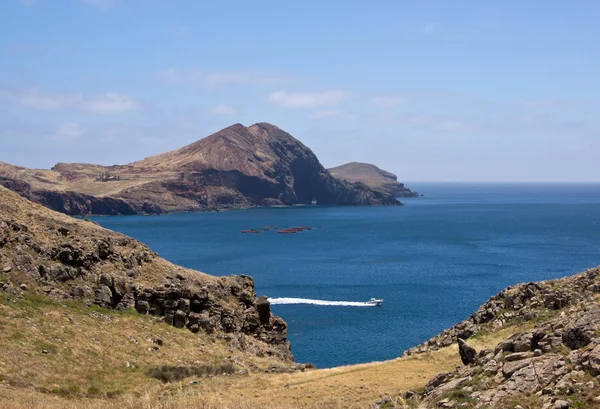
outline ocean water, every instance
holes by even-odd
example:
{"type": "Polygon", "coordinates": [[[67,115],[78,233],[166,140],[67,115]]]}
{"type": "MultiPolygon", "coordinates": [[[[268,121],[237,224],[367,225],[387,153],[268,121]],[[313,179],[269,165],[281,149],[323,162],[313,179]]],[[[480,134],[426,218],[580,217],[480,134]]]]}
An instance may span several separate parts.
{"type": "Polygon", "coordinates": [[[414,199],[404,199],[405,207],[341,207],[315,206],[153,216],[102,217],[95,219],[103,226],[127,234],[148,244],[163,257],[175,263],[215,275],[248,274],[254,277],[258,294],[274,299],[272,309],[289,323],[289,335],[296,360],[324,367],[396,358],[405,350],[466,318],[491,296],[511,284],[554,278],[579,272],[600,264],[600,184],[443,184],[407,184],[426,196],[414,199]],[[258,234],[241,234],[239,230],[257,228],[264,225],[313,226],[314,230],[288,235],[265,232],[258,234]],[[364,302],[372,297],[385,299],[382,307],[366,307],[364,302]]]}

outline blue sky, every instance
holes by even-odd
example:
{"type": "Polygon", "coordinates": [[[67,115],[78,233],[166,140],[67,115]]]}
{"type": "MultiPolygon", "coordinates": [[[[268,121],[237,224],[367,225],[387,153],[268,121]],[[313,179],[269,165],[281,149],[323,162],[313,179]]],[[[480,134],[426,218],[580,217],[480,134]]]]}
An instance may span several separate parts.
{"type": "Polygon", "coordinates": [[[600,151],[600,48],[599,1],[376,1],[285,1],[99,0],[1,0],[0,11],[0,160],[22,166],[48,168],[59,162],[84,162],[122,164],[186,145],[233,123],[270,122],[291,133],[312,149],[327,167],[351,161],[371,162],[410,181],[600,181],[595,165],[600,151]]]}

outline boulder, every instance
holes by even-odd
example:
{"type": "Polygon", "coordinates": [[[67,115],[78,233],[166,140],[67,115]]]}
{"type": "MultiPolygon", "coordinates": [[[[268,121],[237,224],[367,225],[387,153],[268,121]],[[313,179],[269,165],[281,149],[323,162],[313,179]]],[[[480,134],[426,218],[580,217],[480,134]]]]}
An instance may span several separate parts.
{"type": "Polygon", "coordinates": [[[256,308],[258,312],[260,321],[264,325],[268,325],[270,321],[271,315],[270,303],[265,295],[260,297],[256,298],[256,308]]]}
{"type": "Polygon", "coordinates": [[[464,365],[468,365],[474,362],[477,354],[475,349],[467,344],[462,338],[459,338],[458,341],[459,348],[459,352],[461,360],[464,365]]]}
{"type": "Polygon", "coordinates": [[[112,292],[108,286],[104,285],[99,285],[94,291],[94,304],[105,307],[112,307],[112,292]]]}

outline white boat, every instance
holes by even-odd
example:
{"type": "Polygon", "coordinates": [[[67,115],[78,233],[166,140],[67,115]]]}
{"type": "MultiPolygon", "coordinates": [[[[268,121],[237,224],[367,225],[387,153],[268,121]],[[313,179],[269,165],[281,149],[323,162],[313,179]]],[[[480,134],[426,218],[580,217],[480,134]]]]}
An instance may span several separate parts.
{"type": "Polygon", "coordinates": [[[383,299],[379,299],[371,298],[367,303],[367,304],[375,306],[380,306],[383,302],[384,301],[383,299]]]}

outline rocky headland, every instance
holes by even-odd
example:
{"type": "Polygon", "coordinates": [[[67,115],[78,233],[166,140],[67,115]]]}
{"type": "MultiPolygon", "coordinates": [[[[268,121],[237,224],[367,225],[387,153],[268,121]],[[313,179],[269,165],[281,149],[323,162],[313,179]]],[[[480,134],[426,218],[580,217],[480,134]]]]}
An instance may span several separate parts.
{"type": "Polygon", "coordinates": [[[340,166],[327,169],[336,178],[352,183],[361,183],[374,190],[397,197],[407,198],[419,196],[417,192],[413,192],[402,183],[398,182],[397,176],[372,164],[356,162],[352,162],[340,166]]]}
{"type": "Polygon", "coordinates": [[[313,152],[294,137],[277,127],[267,123],[260,123],[247,127],[238,123],[183,148],[122,166],[107,166],[59,163],[50,170],[27,169],[0,162],[0,184],[35,202],[69,215],[154,214],[185,211],[205,211],[258,206],[284,206],[311,203],[314,198],[319,204],[336,205],[400,205],[393,194],[385,190],[371,188],[367,184],[350,182],[333,177],[321,164],[313,152]]]}

